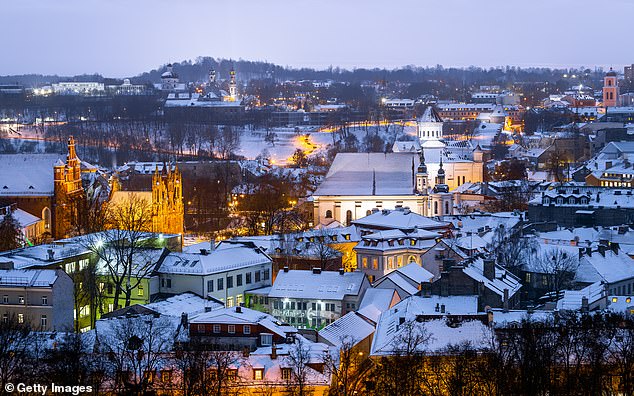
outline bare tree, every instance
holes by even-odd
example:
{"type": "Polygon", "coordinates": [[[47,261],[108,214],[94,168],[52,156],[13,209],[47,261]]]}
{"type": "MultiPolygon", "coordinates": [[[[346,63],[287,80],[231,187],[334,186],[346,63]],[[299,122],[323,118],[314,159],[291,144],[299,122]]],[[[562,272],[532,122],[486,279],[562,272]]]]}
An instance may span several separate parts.
{"type": "Polygon", "coordinates": [[[29,350],[32,340],[32,333],[30,327],[24,323],[19,323],[17,317],[13,316],[5,320],[0,321],[0,388],[5,389],[6,384],[14,382],[24,373],[24,368],[29,358],[29,350]]]}
{"type": "Polygon", "coordinates": [[[113,322],[110,331],[101,334],[100,342],[102,350],[106,352],[115,390],[124,391],[130,394],[144,395],[152,386],[153,377],[157,370],[165,365],[170,361],[175,335],[175,329],[167,318],[161,317],[157,318],[149,315],[135,318],[120,318],[113,322]]]}
{"type": "Polygon", "coordinates": [[[130,305],[132,292],[154,268],[153,251],[145,248],[154,246],[155,240],[148,232],[151,228],[151,208],[148,202],[137,195],[133,194],[117,204],[110,204],[107,210],[106,223],[109,229],[100,233],[86,235],[84,244],[98,259],[98,273],[105,276],[114,286],[113,306],[117,310],[121,298],[125,299],[125,307],[130,305]]]}
{"type": "Polygon", "coordinates": [[[361,394],[365,388],[365,382],[368,378],[374,367],[373,363],[365,353],[355,348],[357,341],[353,336],[342,336],[337,351],[337,356],[333,356],[333,352],[329,351],[324,358],[327,368],[332,377],[332,382],[329,394],[347,396],[361,394]]]}
{"type": "Polygon", "coordinates": [[[286,384],[286,391],[289,396],[305,396],[313,394],[310,383],[310,372],[313,370],[308,366],[311,361],[311,352],[310,347],[303,337],[298,337],[295,342],[294,346],[290,348],[288,356],[284,357],[285,364],[290,368],[291,372],[286,384]]]}
{"type": "Polygon", "coordinates": [[[192,340],[178,348],[175,355],[176,365],[182,373],[181,389],[184,396],[195,395],[207,395],[226,396],[239,394],[240,388],[237,368],[243,364],[243,358],[240,353],[233,351],[210,350],[204,345],[192,340]]]}
{"type": "Polygon", "coordinates": [[[548,284],[548,288],[550,292],[554,293],[553,297],[555,301],[559,299],[561,291],[570,286],[574,277],[579,264],[578,257],[558,248],[548,249],[537,258],[537,265],[539,272],[546,275],[548,284]]]}

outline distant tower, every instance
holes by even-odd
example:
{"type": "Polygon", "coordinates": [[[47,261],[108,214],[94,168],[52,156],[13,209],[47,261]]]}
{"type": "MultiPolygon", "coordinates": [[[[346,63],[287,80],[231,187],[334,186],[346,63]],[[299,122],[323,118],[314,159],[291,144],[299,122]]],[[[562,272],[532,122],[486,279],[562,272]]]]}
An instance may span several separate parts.
{"type": "Polygon", "coordinates": [[[235,75],[236,75],[234,68],[232,67],[230,74],[229,92],[230,100],[232,101],[236,101],[237,97],[237,88],[236,79],[235,75]]]}
{"type": "Polygon", "coordinates": [[[440,157],[439,170],[438,170],[436,179],[435,184],[436,185],[434,189],[436,190],[436,187],[439,185],[444,186],[442,185],[446,186],[445,181],[445,172],[443,168],[442,156],[442,152],[441,151],[440,157]]]}
{"type": "Polygon", "coordinates": [[[620,91],[619,91],[617,75],[610,67],[610,71],[606,74],[604,78],[603,95],[603,107],[614,107],[619,105],[619,97],[620,91]]]}
{"type": "Polygon", "coordinates": [[[208,79],[209,77],[209,83],[212,87],[215,84],[216,80],[216,71],[213,69],[212,68],[209,72],[208,79]]]}
{"type": "Polygon", "coordinates": [[[173,91],[177,88],[179,81],[178,75],[173,71],[173,66],[171,63],[167,65],[167,71],[161,75],[161,89],[165,91],[173,91]]]}

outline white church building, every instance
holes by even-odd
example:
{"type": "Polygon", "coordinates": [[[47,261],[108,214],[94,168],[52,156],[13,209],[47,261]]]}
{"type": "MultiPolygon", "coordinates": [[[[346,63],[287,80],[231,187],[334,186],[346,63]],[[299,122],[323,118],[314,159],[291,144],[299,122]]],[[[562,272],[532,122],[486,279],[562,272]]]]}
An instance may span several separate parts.
{"type": "Polygon", "coordinates": [[[315,224],[328,224],[335,221],[348,225],[354,220],[367,216],[374,209],[393,209],[399,207],[409,207],[411,211],[426,216],[439,216],[453,214],[453,195],[448,192],[467,182],[483,182],[483,151],[478,147],[468,155],[453,153],[442,140],[442,120],[430,106],[419,120],[418,133],[421,148],[418,153],[407,150],[390,153],[341,153],[337,154],[324,180],[312,195],[315,224]]]}

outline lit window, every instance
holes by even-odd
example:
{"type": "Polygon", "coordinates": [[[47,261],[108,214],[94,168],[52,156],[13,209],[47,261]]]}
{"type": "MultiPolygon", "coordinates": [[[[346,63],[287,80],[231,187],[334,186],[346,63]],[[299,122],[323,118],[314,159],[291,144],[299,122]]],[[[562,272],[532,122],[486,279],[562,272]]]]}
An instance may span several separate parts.
{"type": "Polygon", "coordinates": [[[19,313],[18,316],[18,323],[24,323],[24,315],[23,313],[19,313]]]}
{"type": "Polygon", "coordinates": [[[262,380],[263,378],[263,369],[254,369],[254,380],[262,380]]]}
{"type": "Polygon", "coordinates": [[[24,296],[19,296],[18,299],[18,303],[20,304],[24,304],[25,302],[24,296]]]}
{"type": "Polygon", "coordinates": [[[140,297],[144,296],[144,287],[141,285],[139,285],[138,288],[138,296],[140,297]]]}
{"type": "Polygon", "coordinates": [[[617,297],[613,297],[612,300],[613,304],[614,303],[618,302],[618,298],[617,297]]]}
{"type": "Polygon", "coordinates": [[[631,302],[631,298],[629,297],[627,298],[626,299],[626,303],[630,303],[631,302]]]}

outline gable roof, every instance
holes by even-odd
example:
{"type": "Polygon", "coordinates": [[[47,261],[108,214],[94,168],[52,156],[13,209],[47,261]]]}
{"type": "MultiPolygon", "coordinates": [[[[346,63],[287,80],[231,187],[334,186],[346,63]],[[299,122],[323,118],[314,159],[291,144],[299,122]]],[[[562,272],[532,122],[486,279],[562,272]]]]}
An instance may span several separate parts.
{"type": "Polygon", "coordinates": [[[341,273],[337,271],[322,271],[318,273],[306,270],[280,270],[277,275],[269,293],[269,297],[276,298],[295,298],[325,300],[341,300],[347,295],[359,295],[362,291],[361,287],[366,278],[365,273],[358,271],[341,273]]]}
{"type": "Polygon", "coordinates": [[[54,172],[53,167],[57,162],[62,160],[64,156],[56,154],[0,154],[0,196],[52,196],[54,192],[54,172]]]}

